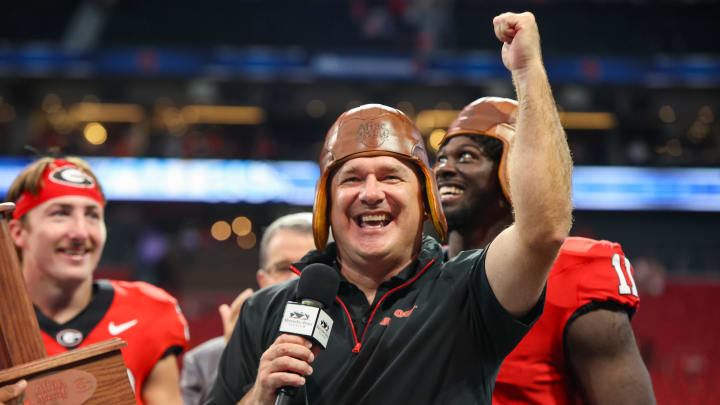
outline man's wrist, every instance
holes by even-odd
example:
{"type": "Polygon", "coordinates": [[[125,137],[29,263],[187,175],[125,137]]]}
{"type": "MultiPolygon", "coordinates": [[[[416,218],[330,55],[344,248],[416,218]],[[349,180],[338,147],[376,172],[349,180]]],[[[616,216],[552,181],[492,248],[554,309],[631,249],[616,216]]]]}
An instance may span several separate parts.
{"type": "Polygon", "coordinates": [[[542,61],[538,60],[521,69],[512,70],[512,78],[516,88],[518,101],[521,105],[528,92],[534,89],[549,87],[548,77],[542,61]],[[545,83],[545,86],[540,85],[545,83]]]}

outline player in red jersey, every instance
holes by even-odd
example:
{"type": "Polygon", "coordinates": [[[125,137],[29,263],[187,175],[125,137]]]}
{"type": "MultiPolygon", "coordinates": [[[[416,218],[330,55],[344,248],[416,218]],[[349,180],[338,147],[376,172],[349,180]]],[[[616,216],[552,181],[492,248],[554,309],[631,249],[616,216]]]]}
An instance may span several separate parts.
{"type": "MultiPolygon", "coordinates": [[[[638,307],[639,299],[630,263],[617,243],[570,236],[563,245],[549,275],[544,313],[530,331],[502,364],[493,393],[493,403],[497,405],[518,404],[654,404],[655,400],[648,372],[640,356],[630,324],[630,317],[638,307]]],[[[514,136],[517,113],[517,102],[509,99],[486,97],[469,104],[449,128],[438,151],[435,168],[442,206],[448,221],[449,237],[448,256],[452,258],[463,250],[486,247],[499,233],[513,222],[510,190],[507,174],[507,152],[514,136]]]]}
{"type": "Polygon", "coordinates": [[[117,337],[129,343],[122,351],[138,403],[152,405],[181,404],[176,356],[188,343],[187,324],[174,298],[159,288],[141,282],[93,281],[93,273],[99,261],[106,239],[104,216],[105,199],[100,185],[87,164],[81,159],[69,157],[65,159],[42,158],[28,166],[13,182],[6,198],[17,205],[9,225],[10,233],[20,255],[22,271],[37,315],[47,352],[51,355],[117,337]]]}

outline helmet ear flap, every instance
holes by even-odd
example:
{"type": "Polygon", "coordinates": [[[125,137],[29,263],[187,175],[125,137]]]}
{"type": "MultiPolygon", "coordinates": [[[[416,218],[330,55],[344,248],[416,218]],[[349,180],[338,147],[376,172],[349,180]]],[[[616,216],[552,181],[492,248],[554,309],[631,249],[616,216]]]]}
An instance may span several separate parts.
{"type": "Polygon", "coordinates": [[[412,159],[413,167],[419,182],[421,189],[423,209],[424,215],[422,220],[431,220],[439,238],[443,243],[446,239],[447,233],[447,223],[439,201],[439,194],[435,177],[428,167],[422,164],[422,160],[412,159]]]}
{"type": "Polygon", "coordinates": [[[328,207],[329,194],[327,180],[329,176],[327,172],[322,174],[318,180],[313,209],[313,221],[312,225],[313,229],[313,235],[316,248],[321,251],[326,249],[329,234],[328,207]]]}

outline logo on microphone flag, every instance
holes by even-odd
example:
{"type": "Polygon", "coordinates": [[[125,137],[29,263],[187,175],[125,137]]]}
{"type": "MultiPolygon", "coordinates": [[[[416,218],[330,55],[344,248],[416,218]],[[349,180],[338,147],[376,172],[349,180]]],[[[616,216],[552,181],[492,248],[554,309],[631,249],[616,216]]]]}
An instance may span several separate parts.
{"type": "Polygon", "coordinates": [[[324,311],[319,308],[292,302],[288,302],[284,311],[279,330],[280,332],[293,334],[305,337],[319,344],[324,348],[326,348],[334,320],[324,311]]]}
{"type": "Polygon", "coordinates": [[[304,312],[293,312],[291,313],[290,314],[290,318],[294,319],[303,320],[308,320],[310,317],[311,316],[304,312]]]}

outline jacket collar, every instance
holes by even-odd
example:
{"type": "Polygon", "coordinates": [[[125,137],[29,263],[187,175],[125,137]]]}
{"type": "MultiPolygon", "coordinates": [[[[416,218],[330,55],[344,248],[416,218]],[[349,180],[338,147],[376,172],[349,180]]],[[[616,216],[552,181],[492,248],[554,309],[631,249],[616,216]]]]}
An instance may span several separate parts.
{"type": "MultiPolygon", "coordinates": [[[[433,237],[425,235],[423,238],[420,251],[415,259],[405,268],[392,279],[399,279],[398,281],[404,282],[414,276],[418,268],[424,268],[434,258],[438,264],[445,262],[442,247],[433,237]]],[[[310,251],[299,261],[292,264],[292,268],[302,273],[302,269],[310,264],[317,263],[322,263],[333,267],[338,273],[343,281],[347,281],[340,272],[339,264],[337,262],[337,246],[335,242],[330,242],[324,251],[314,250],[310,251]]]]}

